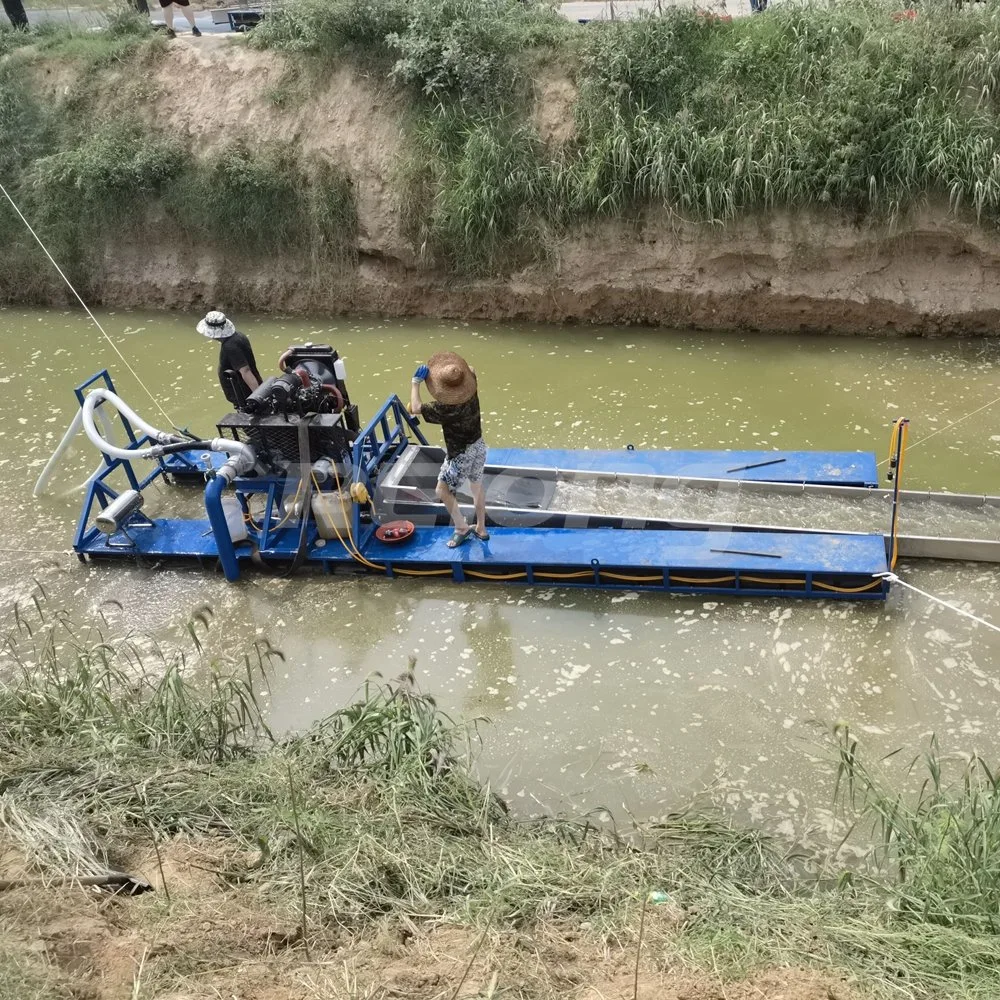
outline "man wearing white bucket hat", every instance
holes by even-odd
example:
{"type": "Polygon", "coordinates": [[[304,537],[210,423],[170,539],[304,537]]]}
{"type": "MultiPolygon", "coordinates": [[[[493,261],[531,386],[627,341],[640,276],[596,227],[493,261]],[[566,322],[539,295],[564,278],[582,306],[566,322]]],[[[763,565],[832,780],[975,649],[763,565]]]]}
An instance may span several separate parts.
{"type": "Polygon", "coordinates": [[[244,403],[249,393],[258,388],[262,381],[249,339],[242,333],[236,330],[234,324],[220,311],[211,311],[198,324],[196,329],[203,336],[220,342],[220,355],[218,371],[219,382],[228,401],[238,408],[244,403]]]}
{"type": "Polygon", "coordinates": [[[446,507],[452,519],[455,532],[447,545],[453,549],[469,541],[473,534],[483,542],[489,539],[486,527],[485,491],[482,482],[487,451],[482,432],[477,379],[475,373],[463,358],[452,352],[440,352],[431,357],[426,364],[418,367],[412,379],[409,412],[421,416],[428,422],[442,424],[447,455],[438,476],[436,494],[446,507]],[[476,524],[474,529],[469,525],[460,509],[456,492],[467,481],[475,502],[476,524]],[[421,403],[420,385],[425,382],[435,402],[421,403]]]}

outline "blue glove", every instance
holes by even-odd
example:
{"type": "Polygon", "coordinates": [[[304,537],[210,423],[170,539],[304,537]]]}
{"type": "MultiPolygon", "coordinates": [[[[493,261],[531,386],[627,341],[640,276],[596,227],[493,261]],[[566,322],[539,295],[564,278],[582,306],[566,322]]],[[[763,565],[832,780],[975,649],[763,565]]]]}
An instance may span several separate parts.
{"type": "Polygon", "coordinates": [[[429,369],[427,365],[420,365],[416,370],[411,381],[414,383],[419,383],[424,381],[429,375],[429,369]]]}

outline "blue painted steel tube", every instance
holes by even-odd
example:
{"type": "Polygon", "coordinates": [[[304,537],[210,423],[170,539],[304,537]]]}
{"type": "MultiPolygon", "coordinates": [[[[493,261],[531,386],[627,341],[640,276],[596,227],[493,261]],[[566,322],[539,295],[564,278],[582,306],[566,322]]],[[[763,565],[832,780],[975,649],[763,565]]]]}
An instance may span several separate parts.
{"type": "Polygon", "coordinates": [[[231,582],[239,579],[240,573],[238,561],[222,505],[222,495],[229,482],[225,475],[216,475],[207,484],[205,490],[205,506],[215,539],[222,568],[226,579],[231,582]]]}

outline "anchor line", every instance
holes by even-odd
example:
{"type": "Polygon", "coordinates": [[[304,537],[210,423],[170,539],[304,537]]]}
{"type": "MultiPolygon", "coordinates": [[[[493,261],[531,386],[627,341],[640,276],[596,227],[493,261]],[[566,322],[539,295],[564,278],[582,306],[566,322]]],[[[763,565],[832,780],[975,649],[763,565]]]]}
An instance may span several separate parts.
{"type": "MultiPolygon", "coordinates": [[[[912,448],[917,446],[945,431],[954,427],[975,415],[987,409],[1000,401],[1000,396],[989,402],[936,430],[928,434],[908,446],[912,448]]],[[[878,468],[890,461],[891,457],[878,462],[878,468]]]]}
{"type": "Polygon", "coordinates": [[[176,424],[157,399],[145,384],[94,315],[61,268],[2,183],[0,183],[0,190],[65,283],[82,307],[88,316],[104,337],[122,362],[170,425],[176,428],[176,424]]]}
{"type": "Polygon", "coordinates": [[[891,583],[897,583],[929,600],[953,611],[962,616],[970,619],[981,625],[996,632],[1000,632],[1000,626],[993,623],[959,607],[937,596],[927,592],[904,580],[894,573],[876,574],[880,579],[884,579],[891,583]]]}

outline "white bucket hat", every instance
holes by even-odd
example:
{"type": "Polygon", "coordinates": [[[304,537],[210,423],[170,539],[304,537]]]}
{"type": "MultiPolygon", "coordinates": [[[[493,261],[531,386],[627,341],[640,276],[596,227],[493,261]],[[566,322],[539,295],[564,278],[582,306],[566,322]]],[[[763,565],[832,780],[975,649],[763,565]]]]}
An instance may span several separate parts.
{"type": "Polygon", "coordinates": [[[197,332],[211,339],[218,340],[224,340],[236,333],[234,324],[220,311],[210,311],[197,325],[197,332]]]}

